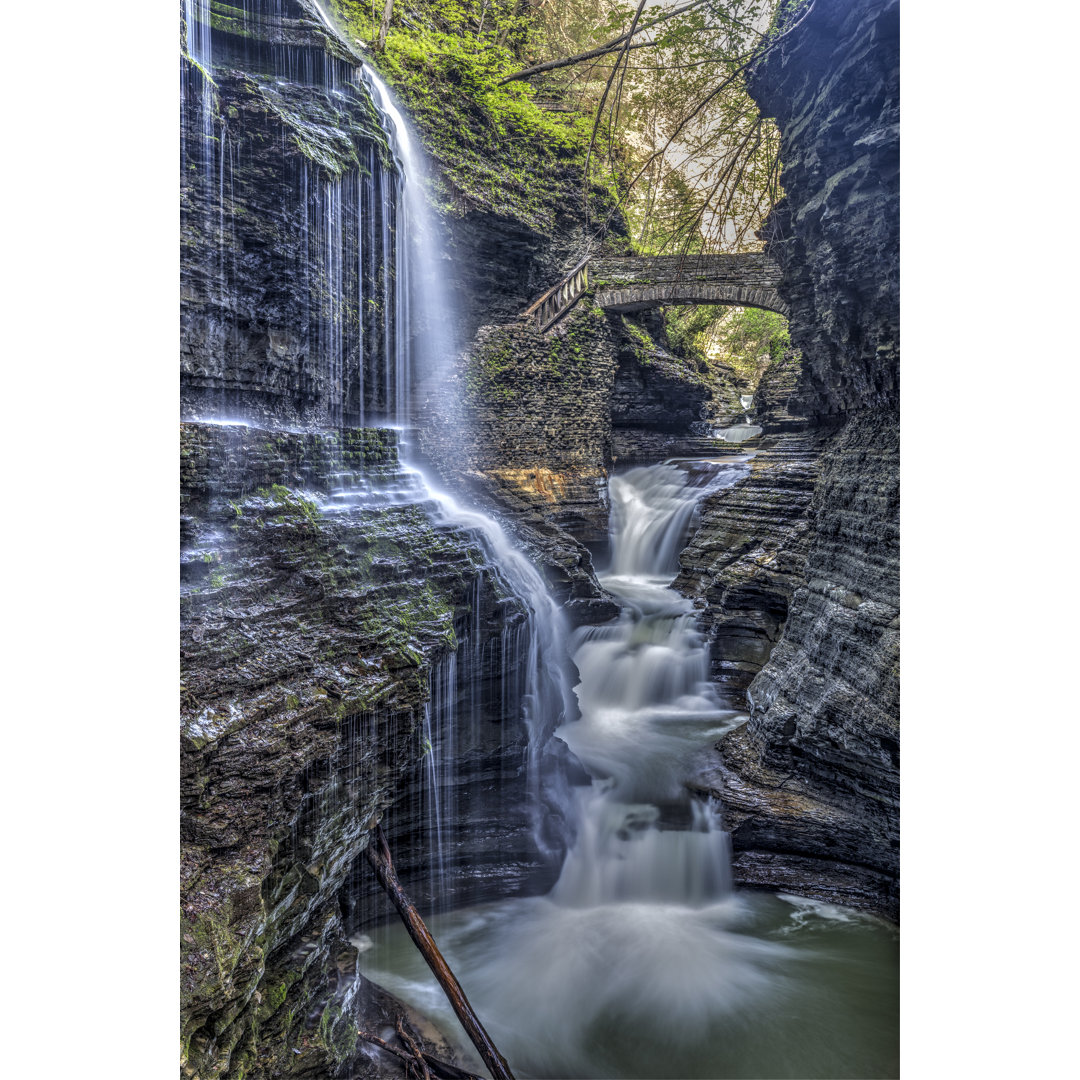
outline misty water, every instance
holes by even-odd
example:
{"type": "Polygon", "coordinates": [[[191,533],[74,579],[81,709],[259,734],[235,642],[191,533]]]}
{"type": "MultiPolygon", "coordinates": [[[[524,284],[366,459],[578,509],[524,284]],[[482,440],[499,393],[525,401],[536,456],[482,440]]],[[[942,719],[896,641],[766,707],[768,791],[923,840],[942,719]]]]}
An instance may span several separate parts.
{"type": "MultiPolygon", "coordinates": [[[[746,472],[745,459],[638,467],[610,480],[612,517],[609,568],[600,581],[619,602],[622,614],[608,625],[579,629],[568,642],[580,679],[575,689],[581,716],[557,730],[593,779],[570,792],[567,813],[576,833],[556,884],[547,896],[513,899],[432,917],[430,927],[494,1040],[519,1077],[889,1077],[898,1075],[898,934],[892,925],[854,911],[793,897],[732,889],[729,846],[719,805],[691,795],[684,783],[702,753],[745,717],[723,706],[708,678],[709,655],[689,602],[670,587],[696,504],[707,491],[729,485],[746,472]]],[[[363,972],[454,1036],[464,1060],[481,1069],[440,990],[402,927],[391,923],[357,939],[363,972]]]]}

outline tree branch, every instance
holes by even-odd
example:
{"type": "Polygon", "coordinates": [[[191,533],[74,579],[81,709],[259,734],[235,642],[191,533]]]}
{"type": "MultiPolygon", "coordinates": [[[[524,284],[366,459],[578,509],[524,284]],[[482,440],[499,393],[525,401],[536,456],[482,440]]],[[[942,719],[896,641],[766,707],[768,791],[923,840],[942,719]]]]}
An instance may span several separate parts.
{"type": "Polygon", "coordinates": [[[481,1024],[458,981],[437,946],[430,932],[398,880],[381,826],[376,824],[365,854],[380,883],[396,907],[408,932],[444,991],[459,1020],[491,1073],[492,1080],[515,1080],[508,1064],[499,1052],[481,1024]]]}
{"type": "MultiPolygon", "coordinates": [[[[583,62],[616,50],[622,44],[637,34],[701,5],[706,0],[695,0],[636,28],[632,27],[630,31],[592,50],[569,57],[543,63],[507,76],[500,80],[497,86],[513,81],[527,79],[533,75],[583,62]]],[[[656,44],[655,42],[633,44],[629,48],[647,47],[656,44]]]]}
{"type": "Polygon", "coordinates": [[[625,43],[608,80],[598,106],[587,153],[583,173],[583,196],[585,207],[586,226],[588,223],[588,188],[589,166],[594,145],[605,103],[613,82],[630,46],[630,40],[634,35],[639,19],[647,0],[640,0],[634,15],[630,30],[624,38],[625,43]]]}
{"type": "MultiPolygon", "coordinates": [[[[439,1059],[421,1050],[422,1056],[428,1067],[443,1080],[482,1080],[474,1074],[439,1059]]],[[[404,1051],[392,1045],[373,1033],[358,1029],[358,1036],[365,1041],[377,1046],[402,1061],[406,1066],[406,1072],[414,1063],[414,1059],[404,1051]]]]}

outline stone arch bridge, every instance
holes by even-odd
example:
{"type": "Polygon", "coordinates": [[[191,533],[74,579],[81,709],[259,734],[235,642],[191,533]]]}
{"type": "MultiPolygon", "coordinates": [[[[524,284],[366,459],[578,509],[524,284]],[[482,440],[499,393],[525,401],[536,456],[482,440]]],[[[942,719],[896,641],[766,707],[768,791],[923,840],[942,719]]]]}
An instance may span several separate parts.
{"type": "Polygon", "coordinates": [[[777,290],[781,275],[780,267],[763,253],[742,253],[677,256],[635,257],[600,256],[583,260],[560,282],[531,305],[524,314],[534,320],[540,333],[550,329],[588,292],[600,307],[618,312],[638,312],[665,304],[720,304],[763,308],[787,316],[788,310],[777,290]]]}

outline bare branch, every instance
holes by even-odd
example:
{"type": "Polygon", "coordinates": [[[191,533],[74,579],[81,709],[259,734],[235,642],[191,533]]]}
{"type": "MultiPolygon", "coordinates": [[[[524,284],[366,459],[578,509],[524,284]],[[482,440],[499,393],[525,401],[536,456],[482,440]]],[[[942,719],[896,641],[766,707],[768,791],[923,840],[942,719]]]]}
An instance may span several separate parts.
{"type": "MultiPolygon", "coordinates": [[[[629,32],[589,51],[572,56],[544,63],[512,74],[500,80],[499,85],[513,81],[527,79],[533,75],[547,71],[554,70],[595,58],[616,50],[622,44],[637,34],[701,5],[706,0],[694,0],[689,3],[636,28],[636,21],[629,32]]],[[[655,41],[628,46],[632,48],[647,47],[655,44],[655,41]]]]}
{"type": "Polygon", "coordinates": [[[365,849],[365,855],[379,882],[394,904],[410,936],[418,948],[445,993],[459,1020],[491,1074],[492,1080],[514,1080],[509,1066],[497,1049],[480,1022],[453,972],[442,955],[428,929],[398,880],[391,856],[381,826],[377,824],[368,845],[365,849]]]}
{"type": "Polygon", "coordinates": [[[392,16],[394,0],[386,0],[375,48],[376,53],[384,51],[387,36],[392,16]]]}
{"type": "Polygon", "coordinates": [[[624,39],[626,43],[618,60],[610,75],[597,108],[583,172],[583,197],[585,205],[586,221],[588,216],[588,187],[589,167],[594,145],[605,103],[616,74],[630,46],[630,39],[634,36],[639,18],[647,0],[640,0],[634,15],[630,30],[624,39]]]}

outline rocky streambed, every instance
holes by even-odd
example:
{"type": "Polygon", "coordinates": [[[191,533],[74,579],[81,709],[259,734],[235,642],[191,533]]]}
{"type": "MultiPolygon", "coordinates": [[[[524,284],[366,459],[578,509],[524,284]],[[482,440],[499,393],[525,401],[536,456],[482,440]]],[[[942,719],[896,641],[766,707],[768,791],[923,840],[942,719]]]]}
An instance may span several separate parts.
{"type": "MultiPolygon", "coordinates": [[[[460,352],[445,355],[439,377],[409,367],[427,308],[407,305],[402,145],[356,71],[363,60],[309,0],[262,0],[239,9],[194,0],[186,5],[183,74],[181,424],[181,1073],[187,1077],[388,1076],[400,1066],[357,1045],[357,1026],[383,1030],[404,1012],[434,1052],[468,1061],[429,1024],[423,994],[409,1007],[363,975],[397,968],[360,952],[386,946],[388,906],[360,859],[373,825],[383,823],[406,887],[438,924],[464,967],[476,959],[480,994],[497,1025],[520,996],[492,955],[493,941],[558,974],[551,942],[590,944],[585,922],[550,910],[550,890],[597,820],[576,813],[581,801],[606,806],[613,773],[664,758],[629,738],[626,762],[572,755],[555,730],[578,715],[567,651],[609,648],[632,684],[651,648],[693,648],[694,679],[662,701],[701,735],[676,794],[656,795],[657,815],[632,815],[590,866],[613,868],[612,850],[641,841],[651,854],[731,843],[730,884],[783,893],[784,899],[716,891],[681,896],[665,918],[673,949],[649,952],[649,937],[616,920],[601,935],[637,965],[731,960],[748,982],[723,987],[701,1008],[684,1075],[711,1075],[710,1039],[731,1040],[733,1069],[744,1068],[758,1028],[733,1005],[748,986],[769,983],[795,939],[837,961],[825,978],[855,1016],[864,1005],[836,973],[874,964],[873,1053],[852,1041],[852,1059],[891,1075],[893,930],[849,910],[898,916],[898,496],[897,5],[886,0],[819,0],[787,44],[752,75],[751,92],[781,127],[786,195],[764,232],[791,318],[792,350],[772,363],[754,390],[753,425],[764,429],[730,483],[710,488],[681,524],[663,580],[618,585],[605,573],[614,477],[676,456],[735,462],[711,431],[745,421],[744,387],[731,372],[701,372],[672,352],[661,317],[604,313],[588,297],[548,336],[516,318],[525,303],[575,260],[583,223],[572,213],[551,231],[475,200],[444,225],[460,352]],[[468,510],[435,488],[435,479],[482,511],[468,510]],[[747,933],[765,943],[767,956],[745,954],[747,933]]],[[[538,1076],[578,1068],[657,1073],[663,1030],[621,1047],[634,979],[579,980],[544,1020],[579,1026],[578,1058],[520,1050],[538,1076]],[[610,990],[610,1011],[589,1011],[610,990]]],[[[773,1068],[822,1027],[812,1008],[778,1040],[773,1068]]],[[[850,1074],[822,1045],[814,1068],[850,1074]]],[[[678,1024],[695,1015],[700,996],[684,1001],[678,1024]]]]}

